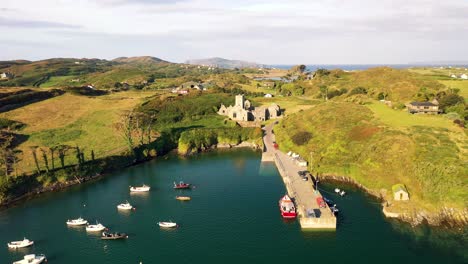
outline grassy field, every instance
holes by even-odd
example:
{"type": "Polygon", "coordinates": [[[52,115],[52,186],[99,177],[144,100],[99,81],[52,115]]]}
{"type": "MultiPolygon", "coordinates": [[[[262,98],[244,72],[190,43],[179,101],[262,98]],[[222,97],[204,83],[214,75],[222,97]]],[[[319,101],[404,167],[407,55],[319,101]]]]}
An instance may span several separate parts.
{"type": "Polygon", "coordinates": [[[374,112],[376,118],[385,124],[391,127],[396,128],[403,128],[419,126],[426,126],[430,127],[443,128],[456,131],[460,131],[461,129],[456,127],[451,120],[449,120],[439,115],[418,115],[408,113],[406,110],[396,110],[392,109],[384,104],[377,102],[366,106],[374,112]]]}
{"type": "Polygon", "coordinates": [[[61,96],[30,105],[11,111],[1,114],[0,117],[6,118],[24,123],[27,126],[20,132],[30,138],[18,148],[24,152],[19,166],[26,172],[32,170],[34,164],[30,152],[30,146],[49,147],[60,144],[64,144],[72,146],[79,146],[89,153],[93,149],[97,157],[105,156],[109,152],[125,149],[125,143],[113,125],[118,121],[120,115],[123,111],[132,109],[143,101],[147,97],[152,96],[155,92],[135,92],[129,91],[98,97],[89,97],[66,94],[61,96]]]}
{"type": "Polygon", "coordinates": [[[289,97],[277,96],[279,97],[267,98],[255,98],[255,102],[259,104],[264,106],[268,106],[274,103],[279,105],[281,109],[285,109],[285,116],[303,110],[309,109],[321,101],[307,97],[289,97]]]}
{"type": "Polygon", "coordinates": [[[450,88],[455,88],[460,89],[460,95],[464,97],[466,102],[467,100],[468,102],[468,80],[441,80],[438,82],[440,82],[450,88]]]}
{"type": "Polygon", "coordinates": [[[72,79],[76,79],[76,77],[74,76],[55,76],[50,78],[49,77],[48,81],[40,85],[41,88],[46,88],[59,87],[76,85],[83,84],[80,82],[81,83],[75,82],[71,82],[72,79]]]}
{"type": "Polygon", "coordinates": [[[408,71],[428,76],[430,76],[435,79],[450,79],[452,74],[458,75],[465,74],[463,73],[468,74],[468,70],[464,68],[451,68],[443,67],[445,68],[435,67],[424,67],[420,68],[412,68],[408,69],[408,71]]]}

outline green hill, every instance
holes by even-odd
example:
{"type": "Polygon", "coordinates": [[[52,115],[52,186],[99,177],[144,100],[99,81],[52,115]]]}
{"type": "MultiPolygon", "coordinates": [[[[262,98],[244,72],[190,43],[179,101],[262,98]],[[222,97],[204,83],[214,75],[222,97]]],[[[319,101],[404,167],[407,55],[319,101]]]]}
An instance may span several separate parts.
{"type": "Polygon", "coordinates": [[[400,210],[425,209],[433,212],[445,207],[465,208],[468,186],[468,141],[463,129],[459,128],[439,117],[426,123],[408,124],[402,126],[398,123],[391,123],[388,119],[380,118],[381,113],[372,111],[368,107],[356,104],[328,102],[285,118],[275,130],[276,138],[283,151],[294,151],[311,161],[313,171],[320,174],[329,174],[349,177],[382,195],[391,201],[391,186],[398,183],[404,183],[409,190],[412,203],[408,203],[400,210]],[[433,122],[440,122],[435,126],[433,122]]]}
{"type": "Polygon", "coordinates": [[[446,87],[438,82],[417,73],[410,72],[406,70],[395,69],[387,67],[378,67],[362,71],[350,72],[346,72],[341,70],[323,71],[318,71],[315,76],[311,81],[303,81],[302,85],[306,87],[305,94],[312,95],[318,95],[322,86],[327,87],[329,91],[337,91],[341,89],[346,89],[349,96],[353,89],[360,87],[365,89],[367,96],[375,99],[379,99],[379,94],[387,94],[386,99],[391,101],[402,102],[410,101],[421,91],[434,94],[438,91],[446,87]]]}
{"type": "Polygon", "coordinates": [[[138,89],[152,85],[153,88],[167,88],[177,86],[184,82],[199,79],[200,76],[216,73],[221,73],[227,71],[223,69],[213,69],[191,65],[171,63],[155,57],[144,56],[140,57],[125,57],[117,58],[111,61],[95,59],[58,58],[32,62],[26,61],[10,61],[0,62],[0,66],[1,72],[7,72],[11,73],[15,76],[9,80],[0,80],[0,87],[42,87],[40,88],[79,86],[91,84],[98,88],[102,88],[107,89],[115,87],[116,83],[125,83],[138,89]]]}

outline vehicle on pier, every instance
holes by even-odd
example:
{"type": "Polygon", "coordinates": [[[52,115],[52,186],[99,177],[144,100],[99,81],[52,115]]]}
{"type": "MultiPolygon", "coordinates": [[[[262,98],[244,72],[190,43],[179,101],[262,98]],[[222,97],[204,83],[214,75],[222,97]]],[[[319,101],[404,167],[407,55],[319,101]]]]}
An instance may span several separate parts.
{"type": "Polygon", "coordinates": [[[327,206],[323,198],[321,197],[317,197],[316,199],[317,205],[321,208],[326,208],[327,206]]]}
{"type": "Polygon", "coordinates": [[[288,195],[286,193],[279,201],[279,206],[282,217],[286,219],[292,219],[297,217],[297,214],[296,209],[294,203],[288,195]]]}

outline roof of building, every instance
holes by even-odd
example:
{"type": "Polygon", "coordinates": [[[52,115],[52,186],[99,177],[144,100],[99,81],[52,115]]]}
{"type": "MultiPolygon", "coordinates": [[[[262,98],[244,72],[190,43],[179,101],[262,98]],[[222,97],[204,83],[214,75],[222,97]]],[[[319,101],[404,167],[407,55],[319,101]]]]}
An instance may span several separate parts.
{"type": "Polygon", "coordinates": [[[431,103],[433,102],[411,102],[410,104],[414,106],[436,106],[438,105],[431,103]]]}
{"type": "Polygon", "coordinates": [[[406,188],[403,184],[396,184],[392,186],[392,191],[395,193],[401,191],[408,193],[407,189],[406,188]]]}

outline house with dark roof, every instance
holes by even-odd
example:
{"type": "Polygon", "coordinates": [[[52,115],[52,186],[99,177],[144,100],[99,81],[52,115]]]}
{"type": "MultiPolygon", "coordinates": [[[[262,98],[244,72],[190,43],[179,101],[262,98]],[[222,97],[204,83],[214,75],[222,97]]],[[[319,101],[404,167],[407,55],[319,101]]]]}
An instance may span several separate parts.
{"type": "Polygon", "coordinates": [[[436,114],[440,113],[439,106],[437,100],[435,100],[431,102],[412,102],[407,105],[406,104],[409,113],[413,114],[417,113],[432,114],[436,114]]]}

